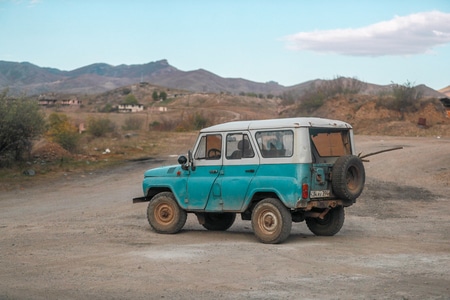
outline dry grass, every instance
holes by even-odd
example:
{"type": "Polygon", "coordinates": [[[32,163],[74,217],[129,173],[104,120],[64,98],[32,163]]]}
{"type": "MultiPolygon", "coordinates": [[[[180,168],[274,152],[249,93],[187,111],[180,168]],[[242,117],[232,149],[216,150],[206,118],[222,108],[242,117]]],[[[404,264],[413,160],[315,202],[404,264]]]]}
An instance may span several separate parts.
{"type": "MultiPolygon", "coordinates": [[[[207,120],[207,126],[234,120],[264,119],[300,116],[293,107],[282,107],[279,100],[219,94],[199,94],[191,93],[163,102],[146,101],[147,111],[133,114],[105,113],[94,113],[94,107],[85,106],[81,109],[46,109],[46,115],[56,111],[67,115],[75,124],[88,123],[89,118],[109,118],[116,126],[116,131],[103,138],[95,138],[84,132],[75,155],[60,151],[53,158],[45,158],[42,152],[55,150],[54,145],[49,145],[47,150],[43,149],[37,158],[34,152],[31,160],[8,169],[0,169],[0,188],[41,180],[48,180],[69,173],[94,172],[99,169],[107,168],[131,160],[150,158],[169,159],[176,161],[176,156],[187,153],[193,147],[198,131],[191,128],[192,116],[198,114],[207,120]],[[142,120],[141,130],[128,131],[121,129],[130,117],[142,120]],[[175,128],[171,131],[159,131],[151,127],[155,122],[163,124],[168,128],[175,128]],[[38,176],[25,176],[22,172],[30,168],[35,170],[38,176]],[[168,110],[162,113],[158,107],[164,107],[168,110]]],[[[323,106],[307,116],[322,117],[342,120],[354,125],[355,134],[401,136],[429,136],[450,137],[450,120],[436,103],[429,102],[422,105],[418,111],[401,116],[399,112],[392,111],[382,107],[377,107],[377,98],[359,96],[339,97],[328,100],[323,106]],[[426,118],[428,127],[417,126],[418,118],[426,118]]]]}

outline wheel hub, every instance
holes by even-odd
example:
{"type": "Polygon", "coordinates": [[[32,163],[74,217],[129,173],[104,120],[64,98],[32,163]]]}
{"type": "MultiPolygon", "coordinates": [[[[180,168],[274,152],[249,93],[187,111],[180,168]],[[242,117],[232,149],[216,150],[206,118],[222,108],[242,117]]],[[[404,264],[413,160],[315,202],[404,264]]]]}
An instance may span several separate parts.
{"type": "Polygon", "coordinates": [[[261,217],[260,228],[266,232],[271,232],[275,231],[278,225],[278,220],[276,216],[273,212],[270,211],[264,212],[261,217]]]}
{"type": "Polygon", "coordinates": [[[161,205],[156,211],[155,217],[156,217],[159,222],[164,223],[169,223],[172,221],[173,217],[173,210],[170,206],[166,205],[161,205]]]}

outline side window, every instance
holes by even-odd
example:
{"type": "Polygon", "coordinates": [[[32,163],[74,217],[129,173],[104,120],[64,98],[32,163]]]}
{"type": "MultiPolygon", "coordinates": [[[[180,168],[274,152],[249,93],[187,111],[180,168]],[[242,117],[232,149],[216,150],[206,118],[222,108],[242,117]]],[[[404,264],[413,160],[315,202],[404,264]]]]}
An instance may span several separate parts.
{"type": "Polygon", "coordinates": [[[255,136],[261,153],[264,158],[287,157],[291,157],[293,154],[293,132],[290,130],[280,130],[278,131],[271,131],[257,132],[255,136]]]}
{"type": "Polygon", "coordinates": [[[222,140],[222,138],[220,134],[211,134],[213,135],[208,135],[202,136],[194,156],[195,159],[202,159],[217,160],[221,158],[222,140]]]}
{"type": "Polygon", "coordinates": [[[226,150],[226,159],[233,159],[250,158],[254,157],[254,152],[250,142],[247,134],[237,133],[227,135],[226,150]]]}

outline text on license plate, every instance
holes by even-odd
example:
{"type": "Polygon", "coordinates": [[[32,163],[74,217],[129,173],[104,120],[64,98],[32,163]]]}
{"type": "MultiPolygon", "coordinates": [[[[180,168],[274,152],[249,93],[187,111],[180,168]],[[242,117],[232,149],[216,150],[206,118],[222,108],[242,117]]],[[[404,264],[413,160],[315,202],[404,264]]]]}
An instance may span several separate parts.
{"type": "Polygon", "coordinates": [[[315,198],[330,197],[330,191],[328,190],[312,190],[310,193],[310,198],[315,198]]]}

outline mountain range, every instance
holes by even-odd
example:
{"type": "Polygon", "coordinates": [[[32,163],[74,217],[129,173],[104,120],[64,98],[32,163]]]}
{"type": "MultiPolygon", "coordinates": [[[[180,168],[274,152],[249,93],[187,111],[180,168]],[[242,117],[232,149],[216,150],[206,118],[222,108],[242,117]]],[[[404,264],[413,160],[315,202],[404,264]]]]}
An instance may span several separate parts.
{"type": "MultiPolygon", "coordinates": [[[[264,83],[260,83],[240,78],[224,78],[203,69],[191,71],[182,71],[169,64],[167,60],[163,59],[158,61],[134,65],[123,65],[114,66],[103,63],[96,63],[70,71],[63,71],[55,68],[41,67],[28,62],[16,62],[0,61],[0,90],[8,88],[11,95],[25,94],[29,96],[47,93],[84,94],[93,94],[105,92],[119,87],[141,82],[145,82],[169,88],[198,92],[219,93],[237,94],[242,93],[268,94],[277,95],[287,92],[301,93],[312,87],[327,81],[318,79],[309,81],[292,86],[286,87],[272,81],[264,83]]],[[[390,89],[391,85],[383,86],[361,82],[361,93],[368,94],[376,94],[390,89]]],[[[424,96],[437,98],[447,96],[422,84],[417,86],[424,96]]]]}

